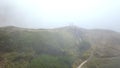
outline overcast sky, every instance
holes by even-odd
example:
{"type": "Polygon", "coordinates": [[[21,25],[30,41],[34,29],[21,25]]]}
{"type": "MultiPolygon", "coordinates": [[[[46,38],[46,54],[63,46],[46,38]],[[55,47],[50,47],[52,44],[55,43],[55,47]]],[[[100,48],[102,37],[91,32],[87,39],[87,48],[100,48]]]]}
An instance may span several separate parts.
{"type": "Polygon", "coordinates": [[[120,0],[0,0],[0,26],[12,25],[21,27],[36,28],[52,28],[64,26],[71,24],[73,24],[83,28],[91,29],[95,28],[106,29],[110,29],[118,31],[120,31],[120,0]]]}

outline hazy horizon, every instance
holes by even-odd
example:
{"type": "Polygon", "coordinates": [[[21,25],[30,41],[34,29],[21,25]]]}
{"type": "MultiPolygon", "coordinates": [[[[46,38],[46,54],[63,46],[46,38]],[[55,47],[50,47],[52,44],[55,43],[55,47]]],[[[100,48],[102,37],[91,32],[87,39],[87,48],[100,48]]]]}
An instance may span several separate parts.
{"type": "Polygon", "coordinates": [[[0,18],[1,16],[0,22],[1,20],[0,26],[15,26],[29,28],[54,28],[58,27],[67,26],[70,24],[72,24],[83,28],[90,29],[107,29],[111,30],[118,31],[120,32],[120,12],[120,1],[118,0],[82,0],[6,0],[4,1],[0,0],[0,18]]]}

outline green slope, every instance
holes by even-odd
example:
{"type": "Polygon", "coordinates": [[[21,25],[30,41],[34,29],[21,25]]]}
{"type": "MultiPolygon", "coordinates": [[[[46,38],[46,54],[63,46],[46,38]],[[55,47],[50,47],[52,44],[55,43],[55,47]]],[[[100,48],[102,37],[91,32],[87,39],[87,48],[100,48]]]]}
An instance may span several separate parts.
{"type": "Polygon", "coordinates": [[[0,68],[75,68],[78,66],[92,54],[93,56],[88,62],[85,66],[87,68],[114,68],[116,65],[117,67],[115,68],[120,68],[119,64],[120,56],[119,57],[120,51],[119,53],[120,45],[119,47],[120,41],[120,34],[116,32],[105,30],[90,30],[82,29],[77,27],[73,27],[69,26],[70,27],[65,27],[53,29],[31,29],[21,28],[10,26],[8,27],[1,27],[0,30],[0,68]],[[114,59],[112,58],[115,57],[114,59]]]}
{"type": "Polygon", "coordinates": [[[80,47],[78,43],[76,46],[76,41],[77,39],[73,36],[72,32],[71,32],[67,29],[57,29],[47,30],[49,29],[43,30],[39,29],[39,30],[28,29],[13,27],[5,27],[0,29],[0,54],[1,60],[0,62],[5,62],[0,65],[6,66],[4,67],[7,68],[34,68],[32,67],[39,68],[72,68],[72,66],[76,59],[80,57],[78,56],[83,54],[82,53],[91,47],[89,46],[82,46],[80,47]],[[81,52],[81,53],[77,51],[80,51],[79,48],[81,48],[81,52]],[[83,48],[85,49],[82,49],[83,48]]]}

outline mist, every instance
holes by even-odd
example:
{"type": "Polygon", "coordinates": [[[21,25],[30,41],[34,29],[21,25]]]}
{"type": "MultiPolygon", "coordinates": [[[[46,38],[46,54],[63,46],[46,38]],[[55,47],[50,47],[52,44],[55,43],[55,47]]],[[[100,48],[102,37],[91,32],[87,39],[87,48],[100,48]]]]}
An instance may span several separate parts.
{"type": "Polygon", "coordinates": [[[70,24],[73,24],[80,27],[90,29],[108,29],[118,31],[120,31],[120,11],[120,1],[118,0],[83,0],[85,1],[79,0],[44,0],[8,0],[0,0],[0,17],[1,17],[0,21],[0,26],[15,26],[29,28],[54,28],[59,27],[66,26],[70,24]]]}
{"type": "Polygon", "coordinates": [[[120,68],[120,0],[0,0],[0,68],[120,68]]]}

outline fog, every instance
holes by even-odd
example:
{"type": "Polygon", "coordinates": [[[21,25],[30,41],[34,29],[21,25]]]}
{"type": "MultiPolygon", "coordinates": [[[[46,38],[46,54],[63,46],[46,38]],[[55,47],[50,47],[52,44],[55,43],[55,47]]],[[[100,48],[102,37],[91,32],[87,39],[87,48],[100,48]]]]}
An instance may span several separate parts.
{"type": "Polygon", "coordinates": [[[0,0],[0,26],[9,26],[9,25],[21,27],[32,28],[53,28],[57,27],[66,26],[70,24],[73,24],[80,27],[89,29],[93,29],[97,28],[102,29],[109,29],[117,31],[120,31],[120,0],[0,0]]]}

